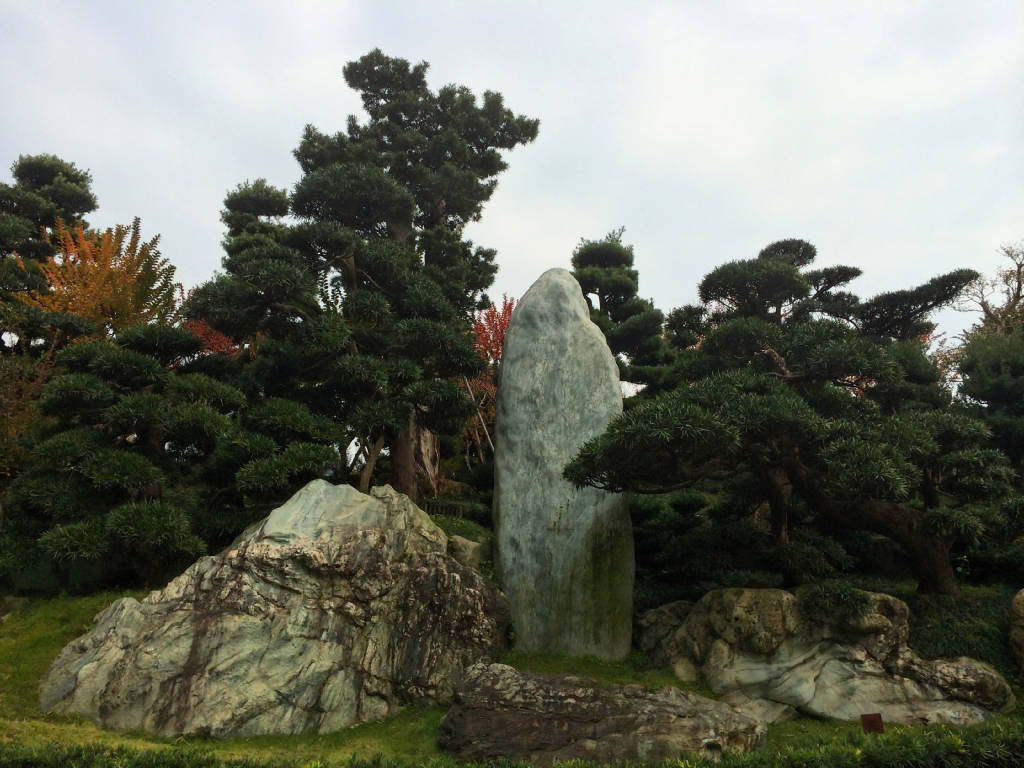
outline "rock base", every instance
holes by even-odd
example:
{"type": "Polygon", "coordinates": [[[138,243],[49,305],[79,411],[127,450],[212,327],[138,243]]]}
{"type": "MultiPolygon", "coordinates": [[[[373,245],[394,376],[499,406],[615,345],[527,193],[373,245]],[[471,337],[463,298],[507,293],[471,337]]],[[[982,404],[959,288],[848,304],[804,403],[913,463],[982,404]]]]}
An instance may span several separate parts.
{"type": "MultiPolygon", "coordinates": [[[[907,645],[909,608],[902,601],[887,595],[866,592],[871,607],[863,615],[827,618],[802,616],[796,596],[777,589],[728,589],[711,591],[695,604],[668,641],[665,652],[669,663],[683,679],[699,676],[728,704],[769,722],[801,715],[851,720],[867,713],[879,712],[885,721],[912,724],[939,723],[974,724],[997,712],[1007,712],[1015,706],[1012,690],[996,669],[987,664],[970,658],[924,660],[915,655],[907,645]]],[[[653,614],[645,623],[653,628],[661,627],[653,614]]]]}
{"type": "Polygon", "coordinates": [[[501,664],[471,666],[464,681],[456,688],[455,703],[440,724],[438,745],[462,759],[506,758],[546,766],[556,760],[629,761],[650,762],[675,759],[690,752],[713,757],[723,751],[748,751],[762,746],[765,734],[762,723],[718,702],[673,688],[651,691],[639,686],[602,685],[580,678],[525,674],[501,664]]]}

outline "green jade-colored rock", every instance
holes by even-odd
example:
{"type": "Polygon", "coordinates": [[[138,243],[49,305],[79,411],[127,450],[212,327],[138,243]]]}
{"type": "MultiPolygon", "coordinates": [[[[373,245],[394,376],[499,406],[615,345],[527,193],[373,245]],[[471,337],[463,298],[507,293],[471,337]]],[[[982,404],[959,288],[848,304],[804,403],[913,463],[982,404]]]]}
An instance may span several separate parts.
{"type": "Polygon", "coordinates": [[[498,569],[502,585],[510,603],[516,646],[524,650],[619,659],[630,653],[635,551],[625,497],[591,488],[576,489],[562,477],[562,470],[586,440],[601,434],[623,407],[618,369],[600,329],[592,323],[580,286],[568,271],[554,268],[544,273],[529,289],[515,309],[505,336],[497,401],[495,477],[495,517],[498,569]]]}

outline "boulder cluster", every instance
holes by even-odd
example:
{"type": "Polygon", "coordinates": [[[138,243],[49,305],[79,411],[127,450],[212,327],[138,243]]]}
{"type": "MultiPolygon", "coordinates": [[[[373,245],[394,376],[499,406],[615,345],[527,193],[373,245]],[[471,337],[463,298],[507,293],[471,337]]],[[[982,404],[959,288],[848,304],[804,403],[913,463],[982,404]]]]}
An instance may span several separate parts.
{"type": "Polygon", "coordinates": [[[45,711],[82,714],[107,727],[172,735],[246,736],[264,733],[325,732],[388,716],[403,704],[424,701],[452,705],[440,726],[439,744],[459,757],[525,759],[540,765],[567,759],[650,761],[674,758],[684,752],[747,751],[763,743],[766,723],[799,714],[846,719],[877,711],[885,721],[971,723],[1014,706],[1010,687],[991,666],[971,659],[922,660],[907,647],[907,605],[887,595],[871,594],[868,610],[827,620],[802,614],[798,597],[780,590],[731,589],[711,591],[696,603],[678,602],[636,617],[635,642],[653,664],[671,667],[682,680],[700,679],[717,694],[717,701],[675,688],[603,685],[580,678],[525,674],[493,661],[504,648],[509,628],[506,598],[493,584],[446,552],[465,553],[404,496],[385,486],[365,493],[315,480],[217,556],[202,558],[164,588],[141,601],[121,598],[99,615],[93,629],[64,648],[42,683],[41,698],[45,711]]]}

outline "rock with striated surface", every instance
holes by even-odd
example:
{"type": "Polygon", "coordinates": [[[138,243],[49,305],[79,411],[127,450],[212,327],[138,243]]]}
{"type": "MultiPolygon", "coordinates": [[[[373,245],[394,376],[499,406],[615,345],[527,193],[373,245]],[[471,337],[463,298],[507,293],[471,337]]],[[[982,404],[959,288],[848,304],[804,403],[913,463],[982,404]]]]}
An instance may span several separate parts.
{"type": "Polygon", "coordinates": [[[562,477],[562,470],[586,440],[601,434],[622,408],[618,369],[601,331],[592,322],[579,285],[567,270],[553,269],[541,275],[516,306],[505,337],[497,399],[494,506],[498,573],[509,600],[517,646],[527,650],[622,659],[630,650],[634,565],[631,527],[625,497],[591,488],[576,489],[562,477]]]}
{"type": "Polygon", "coordinates": [[[651,690],[635,685],[619,686],[603,685],[581,678],[526,674],[502,664],[478,664],[469,669],[465,679],[456,689],[455,702],[440,724],[438,745],[464,759],[504,758],[529,761],[532,765],[547,766],[556,760],[581,759],[604,763],[627,761],[648,763],[675,759],[688,752],[716,757],[723,751],[749,751],[763,745],[765,732],[761,723],[719,702],[674,688],[651,690]]]}
{"type": "Polygon", "coordinates": [[[841,719],[856,719],[863,713],[880,712],[886,721],[908,723],[975,723],[995,712],[1005,712],[1014,707],[1014,697],[1008,684],[992,666],[969,658],[926,660],[917,657],[907,646],[909,612],[905,603],[886,594],[866,593],[872,602],[866,614],[810,621],[801,614],[796,596],[778,589],[725,589],[712,591],[695,604],[669,643],[669,661],[683,670],[691,663],[714,690],[730,705],[771,722],[800,714],[841,719]]]}
{"type": "Polygon", "coordinates": [[[261,522],[249,528],[225,553],[200,559],[166,587],[139,601],[121,598],[100,614],[92,630],[64,647],[40,687],[43,711],[81,714],[105,726],[122,730],[139,729],[164,735],[205,734],[221,737],[274,733],[327,732],[388,715],[401,703],[422,700],[447,702],[465,668],[502,650],[507,629],[507,606],[501,592],[446,554],[447,536],[406,497],[385,486],[365,495],[352,488],[314,480],[261,522]]]}

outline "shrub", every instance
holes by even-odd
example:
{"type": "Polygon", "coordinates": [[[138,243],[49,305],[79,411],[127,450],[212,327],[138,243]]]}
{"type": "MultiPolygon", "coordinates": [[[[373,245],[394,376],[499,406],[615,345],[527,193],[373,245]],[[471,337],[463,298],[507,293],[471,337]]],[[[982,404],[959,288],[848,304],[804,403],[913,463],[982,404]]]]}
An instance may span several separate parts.
{"type": "Polygon", "coordinates": [[[796,591],[799,610],[805,620],[817,622],[827,621],[834,622],[854,619],[869,613],[874,603],[869,594],[844,581],[830,580],[802,587],[796,591]]]}

